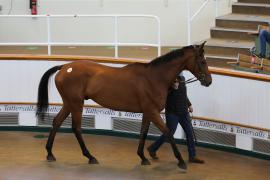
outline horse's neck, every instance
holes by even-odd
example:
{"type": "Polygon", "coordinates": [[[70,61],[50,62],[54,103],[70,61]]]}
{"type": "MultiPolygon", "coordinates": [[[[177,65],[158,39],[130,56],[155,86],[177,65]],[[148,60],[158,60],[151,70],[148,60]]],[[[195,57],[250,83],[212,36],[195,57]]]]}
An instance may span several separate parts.
{"type": "Polygon", "coordinates": [[[166,62],[166,63],[158,65],[157,67],[153,67],[152,73],[153,71],[153,76],[158,77],[159,84],[160,83],[164,84],[165,87],[169,87],[176,76],[177,74],[183,70],[184,70],[186,63],[187,58],[186,57],[182,57],[182,58],[166,62]]]}

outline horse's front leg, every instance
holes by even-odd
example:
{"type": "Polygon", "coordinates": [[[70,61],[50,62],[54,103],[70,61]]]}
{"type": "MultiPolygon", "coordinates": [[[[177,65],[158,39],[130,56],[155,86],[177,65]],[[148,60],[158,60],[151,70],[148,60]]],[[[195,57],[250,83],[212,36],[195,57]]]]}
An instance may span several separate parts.
{"type": "Polygon", "coordinates": [[[180,167],[182,169],[187,169],[187,167],[176,145],[173,135],[163,121],[159,113],[154,113],[152,118],[151,119],[152,121],[160,130],[167,138],[170,143],[173,150],[175,156],[178,160],[178,167],[180,167]]]}
{"type": "Polygon", "coordinates": [[[141,165],[149,165],[151,164],[148,159],[144,156],[144,150],[145,140],[147,136],[148,130],[150,125],[150,121],[149,121],[144,117],[143,116],[142,122],[140,135],[140,139],[137,152],[138,155],[141,159],[141,165]]]}

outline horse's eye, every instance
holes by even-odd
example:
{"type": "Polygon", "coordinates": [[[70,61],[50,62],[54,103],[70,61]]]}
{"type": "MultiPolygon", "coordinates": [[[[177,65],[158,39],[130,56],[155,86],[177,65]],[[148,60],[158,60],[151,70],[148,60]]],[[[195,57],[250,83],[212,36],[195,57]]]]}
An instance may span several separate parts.
{"type": "Polygon", "coordinates": [[[205,65],[206,63],[206,61],[202,61],[201,64],[205,65]]]}

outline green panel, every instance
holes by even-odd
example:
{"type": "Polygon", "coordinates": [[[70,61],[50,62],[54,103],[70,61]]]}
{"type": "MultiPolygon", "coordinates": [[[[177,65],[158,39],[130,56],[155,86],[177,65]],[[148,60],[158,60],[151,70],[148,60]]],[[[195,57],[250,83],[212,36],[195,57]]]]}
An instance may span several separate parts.
{"type": "Polygon", "coordinates": [[[250,72],[259,74],[263,74],[270,75],[270,72],[261,70],[257,70],[249,68],[238,66],[234,66],[234,69],[240,71],[250,72]]]}

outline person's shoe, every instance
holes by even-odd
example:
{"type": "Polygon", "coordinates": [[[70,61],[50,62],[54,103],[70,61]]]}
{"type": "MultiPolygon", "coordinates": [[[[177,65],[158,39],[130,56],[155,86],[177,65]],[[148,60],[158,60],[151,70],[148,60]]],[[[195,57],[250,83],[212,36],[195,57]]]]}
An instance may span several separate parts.
{"type": "Polygon", "coordinates": [[[150,147],[147,148],[147,149],[149,153],[149,154],[153,160],[154,159],[157,160],[158,158],[155,151],[152,151],[150,147]]]}
{"type": "Polygon", "coordinates": [[[251,55],[255,56],[259,58],[265,58],[265,55],[260,54],[262,53],[257,54],[256,51],[256,49],[250,49],[250,51],[251,55]]]}
{"type": "Polygon", "coordinates": [[[259,54],[254,53],[255,56],[259,58],[265,58],[265,55],[259,54]]]}
{"type": "Polygon", "coordinates": [[[201,159],[197,157],[192,157],[194,158],[189,158],[189,162],[191,163],[195,163],[204,164],[205,163],[204,160],[201,159]]]}

